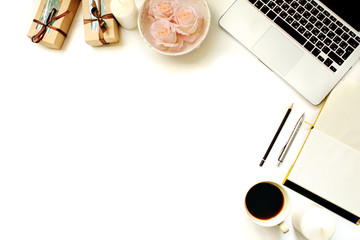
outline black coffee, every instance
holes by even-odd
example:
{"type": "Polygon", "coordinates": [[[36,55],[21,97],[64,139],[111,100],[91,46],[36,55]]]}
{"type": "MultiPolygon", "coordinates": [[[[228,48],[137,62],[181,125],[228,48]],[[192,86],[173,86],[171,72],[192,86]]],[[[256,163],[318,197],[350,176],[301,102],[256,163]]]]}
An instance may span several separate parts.
{"type": "Polygon", "coordinates": [[[269,183],[258,183],[250,189],[246,196],[245,201],[246,206],[249,212],[256,218],[266,220],[274,217],[282,210],[284,202],[284,196],[279,188],[269,183]]]}

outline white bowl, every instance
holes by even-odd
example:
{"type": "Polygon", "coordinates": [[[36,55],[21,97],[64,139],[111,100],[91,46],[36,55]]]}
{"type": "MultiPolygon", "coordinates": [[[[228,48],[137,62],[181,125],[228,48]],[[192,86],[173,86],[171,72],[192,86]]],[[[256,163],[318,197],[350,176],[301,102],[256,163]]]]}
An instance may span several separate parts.
{"type": "Polygon", "coordinates": [[[193,43],[186,42],[182,48],[178,51],[174,51],[170,49],[162,49],[158,48],[153,44],[154,40],[150,32],[150,27],[152,23],[151,19],[148,15],[148,10],[149,4],[151,0],[145,0],[143,4],[140,9],[138,17],[138,26],[140,34],[144,40],[146,44],[156,51],[162,54],[170,56],[177,56],[186,54],[198,48],[204,40],[209,32],[210,24],[210,20],[211,16],[209,7],[206,0],[178,0],[180,4],[190,4],[195,7],[198,13],[202,15],[204,19],[204,23],[201,30],[199,38],[193,43]]]}

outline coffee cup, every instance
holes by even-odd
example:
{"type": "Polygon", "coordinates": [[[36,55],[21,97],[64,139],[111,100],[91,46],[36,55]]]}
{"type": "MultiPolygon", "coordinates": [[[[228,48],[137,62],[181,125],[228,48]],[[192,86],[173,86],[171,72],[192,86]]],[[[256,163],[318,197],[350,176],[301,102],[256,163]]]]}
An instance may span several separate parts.
{"type": "Polygon", "coordinates": [[[245,208],[247,213],[251,220],[257,224],[262,226],[267,227],[279,226],[282,232],[285,233],[289,231],[288,227],[284,221],[289,214],[290,206],[290,200],[288,195],[285,189],[280,185],[274,182],[268,181],[264,181],[254,184],[248,191],[245,198],[245,208]]]}

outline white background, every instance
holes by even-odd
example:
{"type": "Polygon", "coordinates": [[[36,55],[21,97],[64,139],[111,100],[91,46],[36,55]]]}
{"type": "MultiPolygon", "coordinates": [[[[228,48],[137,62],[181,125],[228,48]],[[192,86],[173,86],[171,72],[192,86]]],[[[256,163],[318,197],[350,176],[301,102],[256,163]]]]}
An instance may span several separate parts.
{"type": "MultiPolygon", "coordinates": [[[[306,121],[313,122],[320,106],[313,106],[263,65],[241,45],[219,28],[217,20],[234,0],[208,0],[212,15],[212,24],[208,37],[199,49],[185,56],[171,57],[160,55],[146,45],[137,31],[120,29],[120,43],[95,48],[85,44],[81,4],[77,12],[62,50],[51,50],[33,42],[26,36],[39,5],[39,0],[7,2],[2,15],[0,103],[0,240],[108,239],[140,240],[147,239],[165,240],[232,239],[304,239],[292,228],[290,215],[286,221],[291,228],[289,233],[282,235],[277,227],[263,228],[252,223],[246,216],[243,205],[245,193],[252,184],[263,179],[281,182],[294,159],[309,128],[306,124],[302,126],[282,166],[276,167],[277,157],[298,118],[305,111],[306,121]],[[258,166],[287,109],[294,102],[294,108],[264,166],[258,166]]],[[[360,232],[358,227],[334,214],[337,226],[334,240],[360,240],[360,232]]],[[[289,190],[294,208],[311,202],[289,190]]],[[[351,78],[359,77],[360,67],[358,63],[350,72],[351,78]]],[[[138,8],[142,1],[136,1],[138,8]]]]}

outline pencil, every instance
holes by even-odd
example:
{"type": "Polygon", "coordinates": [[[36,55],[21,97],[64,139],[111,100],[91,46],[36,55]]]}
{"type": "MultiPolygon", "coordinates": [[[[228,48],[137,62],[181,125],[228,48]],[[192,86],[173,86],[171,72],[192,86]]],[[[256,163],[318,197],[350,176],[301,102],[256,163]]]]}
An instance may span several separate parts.
{"type": "Polygon", "coordinates": [[[259,166],[263,166],[264,162],[265,164],[266,159],[272,148],[275,142],[283,127],[292,109],[293,105],[294,104],[292,104],[287,111],[280,125],[277,130],[277,131],[272,140],[264,156],[259,165],[259,166]]]}

